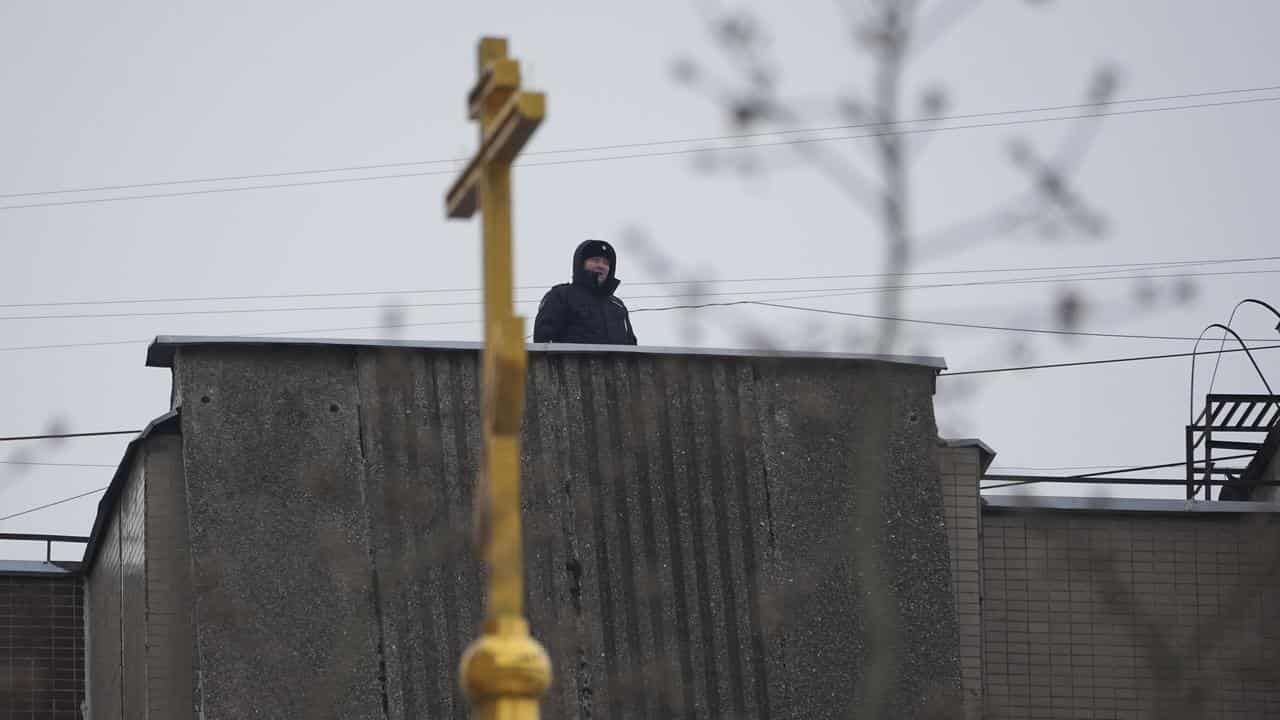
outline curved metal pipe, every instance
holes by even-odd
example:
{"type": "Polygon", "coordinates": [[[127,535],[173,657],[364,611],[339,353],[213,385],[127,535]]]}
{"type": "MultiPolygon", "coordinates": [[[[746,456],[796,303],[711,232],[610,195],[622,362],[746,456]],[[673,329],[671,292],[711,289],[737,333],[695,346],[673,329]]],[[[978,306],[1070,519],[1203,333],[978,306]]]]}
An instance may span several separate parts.
{"type": "MultiPolygon", "coordinates": [[[[1245,298],[1237,303],[1234,307],[1226,325],[1230,327],[1238,310],[1244,305],[1249,304],[1256,304],[1268,310],[1280,321],[1280,311],[1266,302],[1255,298],[1245,298]]],[[[1215,364],[1208,393],[1212,393],[1220,363],[1222,355],[1221,352],[1225,346],[1226,337],[1225,334],[1220,343],[1219,353],[1215,359],[1215,364]]],[[[1276,328],[1280,332],[1280,322],[1278,322],[1276,328]]]]}
{"type": "Polygon", "coordinates": [[[1218,323],[1212,323],[1204,328],[1193,347],[1191,359],[1191,370],[1189,400],[1189,424],[1194,424],[1195,420],[1194,412],[1195,388],[1195,368],[1196,354],[1199,344],[1203,339],[1205,333],[1214,328],[1219,328],[1230,334],[1240,345],[1254,367],[1268,393],[1272,395],[1275,394],[1244,340],[1233,330],[1229,326],[1218,323]]]}

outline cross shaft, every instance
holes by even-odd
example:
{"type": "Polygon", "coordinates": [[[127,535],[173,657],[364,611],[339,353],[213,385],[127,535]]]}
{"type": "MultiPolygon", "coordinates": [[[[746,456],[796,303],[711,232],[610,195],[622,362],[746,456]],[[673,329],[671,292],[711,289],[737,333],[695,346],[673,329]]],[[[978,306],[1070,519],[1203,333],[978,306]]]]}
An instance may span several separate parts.
{"type": "Polygon", "coordinates": [[[480,482],[476,492],[482,535],[480,539],[489,573],[483,635],[469,647],[462,661],[462,685],[472,706],[473,716],[490,720],[538,720],[538,701],[550,685],[551,667],[545,651],[530,635],[523,614],[523,560],[520,509],[520,428],[523,412],[527,362],[523,318],[514,314],[510,166],[545,115],[545,97],[539,93],[521,92],[518,62],[508,58],[505,39],[484,38],[478,49],[479,79],[467,98],[471,118],[480,121],[480,147],[446,196],[446,211],[449,218],[470,218],[478,209],[482,215],[485,335],[482,376],[484,452],[480,482]]]}

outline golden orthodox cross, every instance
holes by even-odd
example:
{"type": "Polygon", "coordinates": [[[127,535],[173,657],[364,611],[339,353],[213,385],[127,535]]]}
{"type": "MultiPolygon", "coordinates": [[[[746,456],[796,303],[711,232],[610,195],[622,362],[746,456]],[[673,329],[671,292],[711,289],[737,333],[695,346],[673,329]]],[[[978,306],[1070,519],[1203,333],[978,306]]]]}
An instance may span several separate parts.
{"type": "Polygon", "coordinates": [[[551,663],[545,651],[530,634],[523,610],[523,559],[520,510],[520,428],[523,411],[527,361],[524,339],[524,319],[514,314],[510,175],[512,162],[545,116],[545,95],[520,90],[519,62],[508,57],[505,38],[482,38],[478,54],[479,78],[468,97],[470,118],[480,122],[480,148],[446,195],[446,211],[449,218],[470,218],[478,208],[482,215],[485,330],[482,373],[484,454],[477,500],[481,507],[483,555],[488,569],[487,599],[481,637],[472,643],[462,658],[461,682],[475,718],[486,720],[538,720],[539,702],[551,682],[551,663]]]}

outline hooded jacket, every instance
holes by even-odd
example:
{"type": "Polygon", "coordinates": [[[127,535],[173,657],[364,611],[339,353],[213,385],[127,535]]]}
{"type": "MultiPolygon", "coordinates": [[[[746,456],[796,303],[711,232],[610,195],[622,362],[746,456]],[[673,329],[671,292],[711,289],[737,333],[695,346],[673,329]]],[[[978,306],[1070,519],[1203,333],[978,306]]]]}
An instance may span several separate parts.
{"type": "Polygon", "coordinates": [[[636,345],[637,341],[630,323],[626,305],[613,294],[621,282],[615,277],[617,264],[615,251],[608,243],[597,240],[588,240],[581,243],[574,252],[572,282],[553,286],[542,299],[534,324],[534,342],[636,345]],[[605,283],[597,284],[596,275],[583,269],[583,264],[587,257],[607,257],[610,267],[605,283]]]}

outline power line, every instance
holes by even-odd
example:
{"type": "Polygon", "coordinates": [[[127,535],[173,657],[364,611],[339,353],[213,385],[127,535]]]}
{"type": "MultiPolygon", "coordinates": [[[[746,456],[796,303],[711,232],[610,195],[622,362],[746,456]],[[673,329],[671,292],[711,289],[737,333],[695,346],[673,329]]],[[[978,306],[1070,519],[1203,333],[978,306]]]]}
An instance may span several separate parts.
{"type": "MultiPolygon", "coordinates": [[[[771,147],[794,146],[896,135],[932,134],[953,131],[1038,124],[1103,117],[1122,116],[1241,105],[1280,101],[1280,97],[1264,97],[1138,109],[1105,111],[1058,116],[934,127],[901,129],[850,135],[725,145],[711,147],[635,153],[548,161],[515,163],[519,167],[540,167],[683,155],[771,147]]],[[[200,189],[166,193],[150,193],[110,197],[16,204],[0,206],[0,211],[48,207],[95,204],[134,200],[185,197],[210,194],[375,181],[455,174],[454,168],[449,170],[396,173],[348,178],[335,178],[244,186],[200,189]]]]}
{"type": "Polygon", "coordinates": [[[102,492],[108,489],[107,486],[93,490],[42,505],[34,507],[12,514],[0,517],[0,522],[30,514],[59,505],[102,492]]]}
{"type": "MultiPolygon", "coordinates": [[[[1045,328],[1026,328],[974,323],[939,321],[864,313],[857,313],[783,304],[774,302],[746,300],[741,303],[839,316],[917,324],[1030,334],[1042,334],[1053,335],[1172,341],[1196,340],[1197,338],[1186,336],[1132,334],[1091,331],[1076,331],[1045,328]]],[[[1265,339],[1250,339],[1261,342],[1265,339]]]]}
{"type": "MultiPolygon", "coordinates": [[[[258,333],[247,333],[246,337],[267,337],[283,335],[325,332],[339,332],[392,329],[412,327],[454,325],[477,324],[483,321],[476,320],[434,321],[357,326],[303,329],[299,330],[282,330],[258,333]]],[[[83,347],[140,344],[146,344],[153,341],[154,337],[136,339],[38,345],[0,347],[0,352],[51,349],[63,349],[83,347]]]]}
{"type": "MultiPolygon", "coordinates": [[[[633,308],[630,312],[635,313],[755,305],[861,318],[1010,332],[1075,336],[1079,335],[1125,339],[1156,340],[1192,340],[1189,336],[1166,336],[1025,328],[927,320],[838,311],[753,300],[736,300],[689,304],[633,308]]],[[[477,324],[481,320],[457,320],[453,321],[428,321],[422,322],[272,331],[246,334],[251,337],[267,337],[279,335],[388,329],[412,327],[477,324]]],[[[151,342],[153,338],[133,339],[0,347],[1,352],[143,344],[151,342]]],[[[797,299],[819,299],[841,296],[837,294],[817,295],[811,294],[776,299],[782,301],[797,299]]],[[[1059,365],[1043,365],[1024,368],[1054,367],[1059,365]]],[[[1250,338],[1255,342],[1266,342],[1266,339],[1250,338]]],[[[974,372],[995,372],[1004,370],[994,369],[974,372]]]]}
{"type": "MultiPolygon", "coordinates": [[[[1150,262],[994,268],[982,268],[963,270],[916,271],[894,273],[868,273],[730,278],[721,279],[713,278],[683,280],[628,282],[627,287],[792,281],[979,274],[1073,270],[1089,270],[1160,269],[1186,266],[1231,264],[1280,260],[1280,256],[1264,256],[1260,257],[1181,260],[1150,262]]],[[[171,297],[165,298],[125,298],[0,304],[0,308],[20,308],[95,305],[229,301],[268,299],[293,299],[354,296],[437,294],[480,292],[484,288],[472,287],[468,288],[310,292],[275,294],[171,297]]],[[[555,283],[515,286],[515,290],[532,290],[543,289],[555,283]]]]}
{"type": "MultiPolygon", "coordinates": [[[[928,122],[941,122],[1044,112],[1052,112],[1138,103],[1177,100],[1204,97],[1254,93],[1280,90],[1280,85],[1156,96],[962,114],[924,116],[906,120],[855,123],[838,125],[676,139],[632,142],[526,152],[524,156],[539,156],[595,152],[667,145],[725,141],[803,133],[826,132],[874,127],[890,127],[928,122]]],[[[0,194],[1,199],[122,190],[215,182],[228,182],[343,172],[365,171],[427,165],[466,163],[469,157],[340,166],[299,170],[120,184],[9,193],[0,194]]]]}
{"type": "MultiPolygon", "coordinates": [[[[1096,472],[1069,476],[1069,479],[1084,479],[1108,475],[1185,466],[1185,460],[1175,462],[1126,467],[1121,469],[1096,472]]],[[[1253,457],[1255,453],[1244,453],[1216,458],[1214,462],[1221,461],[1253,457]]]]}
{"type": "MultiPolygon", "coordinates": [[[[1074,475],[1063,477],[1029,478],[1013,482],[981,487],[982,490],[1000,488],[1042,482],[1058,482],[1098,478],[1099,482],[1112,479],[1102,476],[1133,472],[1186,466],[1186,460],[1177,462],[1136,466],[1114,470],[1074,475]]],[[[1216,458],[1214,462],[1236,459],[1249,458],[1254,457],[1253,452],[1216,458]]],[[[1122,478],[1113,478],[1119,482],[1124,482],[1122,478]]]]}
{"type": "MultiPolygon", "coordinates": [[[[1196,340],[1195,336],[1183,336],[1134,334],[1089,331],[1076,331],[1041,328],[1026,328],[973,323],[939,321],[864,313],[858,313],[784,304],[778,301],[748,300],[724,301],[633,309],[631,313],[688,309],[700,309],[749,305],[785,309],[854,318],[972,329],[1018,333],[1069,336],[1101,337],[1123,339],[1176,341],[1196,340]]],[[[778,300],[801,299],[815,299],[838,296],[834,295],[810,295],[791,298],[782,298],[778,300]]],[[[1255,342],[1264,342],[1268,339],[1249,338],[1255,342]]]]}
{"type": "Polygon", "coordinates": [[[141,430],[114,430],[112,431],[103,431],[76,433],[59,433],[19,436],[0,437],[0,442],[53,439],[61,439],[106,436],[133,434],[141,433],[141,430]]]}
{"type": "MultiPolygon", "coordinates": [[[[1244,352],[1242,348],[1231,349],[1121,357],[1115,358],[1040,364],[961,371],[945,371],[938,373],[940,377],[1004,373],[1057,368],[1110,364],[1180,358],[1211,354],[1216,355],[1228,353],[1244,352]]],[[[1280,348],[1279,344],[1251,347],[1251,351],[1258,351],[1276,349],[1280,348]]]]}
{"type": "MultiPolygon", "coordinates": [[[[977,280],[945,283],[827,288],[800,288],[691,292],[631,296],[631,300],[679,297],[710,297],[732,295],[772,295],[802,293],[780,300],[840,297],[850,295],[949,288],[982,287],[1054,283],[1066,281],[1087,282],[1106,280],[1136,280],[1274,274],[1280,273],[1280,268],[1272,269],[1130,275],[1100,275],[1096,272],[1063,274],[1032,277],[977,280]]],[[[173,310],[0,316],[0,321],[13,321],[160,317],[356,310],[385,310],[386,305],[358,305],[228,308],[196,310],[173,310]]],[[[483,300],[456,301],[396,304],[397,308],[470,307],[483,305],[483,300]]],[[[778,305],[773,306],[863,317],[857,314],[778,305]]],[[[1181,340],[1194,338],[1163,336],[1147,336],[1140,339],[1181,340]]],[[[528,298],[514,301],[517,305],[539,303],[539,298],[528,298]]],[[[948,325],[943,322],[899,319],[904,322],[948,325]]],[[[1043,330],[1038,332],[1057,334],[1091,334],[1043,330]]],[[[867,315],[871,319],[897,319],[867,315]]],[[[714,306],[709,302],[698,307],[714,306]]],[[[754,304],[770,305],[760,301],[754,304]]],[[[653,310],[640,308],[635,311],[653,310]]]]}
{"type": "Polygon", "coordinates": [[[0,464],[30,466],[45,466],[68,467],[107,468],[112,468],[116,467],[115,465],[105,464],[79,463],[41,462],[33,461],[18,461],[6,460],[0,462],[0,464]]]}
{"type": "Polygon", "coordinates": [[[988,469],[1005,471],[1009,470],[1022,471],[1047,471],[1084,470],[1098,470],[1113,469],[1113,471],[1125,467],[1125,464],[1113,464],[1102,465],[1049,466],[1002,465],[993,465],[988,469]]]}

